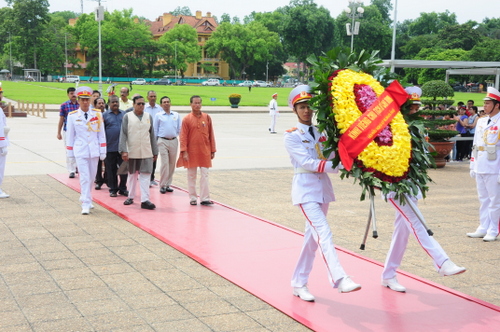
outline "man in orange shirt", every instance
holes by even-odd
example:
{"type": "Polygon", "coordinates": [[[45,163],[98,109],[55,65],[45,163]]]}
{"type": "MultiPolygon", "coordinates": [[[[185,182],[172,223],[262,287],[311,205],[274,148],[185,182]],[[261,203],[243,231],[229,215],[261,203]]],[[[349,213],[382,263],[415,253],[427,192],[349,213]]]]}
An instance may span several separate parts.
{"type": "Polygon", "coordinates": [[[210,200],[208,184],[208,170],[212,165],[211,160],[215,157],[216,147],[215,138],[213,130],[211,118],[208,114],[201,112],[202,102],[201,96],[195,96],[190,97],[190,105],[193,111],[183,118],[180,137],[180,155],[177,163],[177,167],[183,166],[188,169],[187,175],[188,177],[188,191],[191,205],[197,205],[197,195],[196,188],[197,168],[200,167],[200,205],[210,205],[214,203],[210,200]]]}

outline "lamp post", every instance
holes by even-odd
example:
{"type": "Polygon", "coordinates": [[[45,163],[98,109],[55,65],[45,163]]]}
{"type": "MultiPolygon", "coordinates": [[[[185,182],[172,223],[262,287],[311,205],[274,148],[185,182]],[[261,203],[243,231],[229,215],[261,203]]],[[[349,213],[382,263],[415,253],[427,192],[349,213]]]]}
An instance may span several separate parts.
{"type": "Polygon", "coordinates": [[[99,5],[96,9],[95,14],[96,21],[98,21],[98,32],[99,64],[99,86],[98,90],[102,93],[102,57],[101,36],[101,23],[104,19],[104,8],[101,4],[101,0],[97,0],[99,5]]]}
{"type": "Polygon", "coordinates": [[[351,23],[347,23],[346,26],[347,36],[351,36],[351,52],[353,51],[354,45],[354,35],[359,35],[359,30],[360,22],[355,19],[362,17],[364,12],[364,8],[362,6],[362,0],[349,0],[348,9],[347,7],[344,11],[347,17],[351,19],[351,23]]]}
{"type": "Polygon", "coordinates": [[[395,71],[395,67],[394,63],[395,59],[395,52],[396,38],[397,18],[397,5],[398,1],[396,0],[395,1],[394,12],[393,31],[392,41],[391,60],[391,72],[393,72],[395,71]]]}
{"type": "Polygon", "coordinates": [[[10,66],[10,78],[11,82],[13,78],[13,73],[12,56],[12,46],[11,33],[9,30],[9,45],[10,51],[9,49],[10,55],[8,56],[10,56],[9,60],[10,66]]]}

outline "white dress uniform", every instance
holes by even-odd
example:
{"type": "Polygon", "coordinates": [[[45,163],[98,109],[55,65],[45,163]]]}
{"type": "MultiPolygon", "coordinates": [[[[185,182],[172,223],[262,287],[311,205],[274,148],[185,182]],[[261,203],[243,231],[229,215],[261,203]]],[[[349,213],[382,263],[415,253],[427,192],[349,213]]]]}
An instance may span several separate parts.
{"type": "Polygon", "coordinates": [[[306,218],[306,225],[303,246],[292,279],[292,287],[302,287],[306,285],[313,265],[316,250],[319,246],[327,269],[329,281],[333,287],[337,287],[339,282],[346,274],[338,259],[332,238],[332,234],[326,217],[329,203],[335,200],[332,185],[327,173],[337,173],[339,169],[333,169],[331,161],[324,160],[322,156],[322,144],[318,142],[324,137],[313,126],[314,138],[309,132],[309,126],[299,123],[297,127],[286,132],[284,138],[286,148],[290,156],[291,162],[295,170],[292,186],[292,198],[293,204],[299,206],[306,218]]]}
{"type": "Polygon", "coordinates": [[[7,151],[9,144],[8,133],[8,129],[6,121],[6,117],[2,109],[0,107],[0,198],[7,198],[10,196],[3,192],[1,188],[3,181],[5,169],[6,161],[7,151]]]}
{"type": "Polygon", "coordinates": [[[473,142],[474,147],[470,165],[471,171],[475,172],[480,208],[479,212],[480,220],[480,224],[475,233],[488,235],[496,238],[499,234],[500,212],[500,184],[498,181],[500,169],[500,112],[492,117],[485,117],[478,119],[473,142]]]}
{"type": "Polygon", "coordinates": [[[67,153],[69,157],[75,158],[79,171],[79,175],[81,190],[80,200],[82,205],[82,209],[90,209],[92,200],[91,191],[97,170],[97,166],[100,157],[104,159],[106,152],[106,139],[103,121],[101,112],[97,109],[89,109],[85,118],[85,112],[79,109],[68,114],[67,125],[67,153]]]}
{"type": "Polygon", "coordinates": [[[272,133],[276,133],[275,127],[276,125],[277,119],[279,116],[279,111],[276,99],[272,98],[272,99],[269,104],[269,112],[271,119],[271,123],[269,129],[270,132],[272,133]]]}
{"type": "MultiPolygon", "coordinates": [[[[395,194],[392,192],[387,195],[388,202],[392,204],[396,211],[394,226],[394,230],[389,251],[386,258],[382,275],[382,279],[388,280],[396,277],[396,270],[400,265],[407,246],[410,233],[414,235],[417,241],[424,250],[432,259],[435,267],[438,272],[441,268],[443,264],[449,257],[436,240],[428,234],[424,226],[409,204],[401,204],[400,201],[394,198],[395,194]]],[[[422,198],[421,192],[415,197],[409,197],[415,203],[422,198]]]]}

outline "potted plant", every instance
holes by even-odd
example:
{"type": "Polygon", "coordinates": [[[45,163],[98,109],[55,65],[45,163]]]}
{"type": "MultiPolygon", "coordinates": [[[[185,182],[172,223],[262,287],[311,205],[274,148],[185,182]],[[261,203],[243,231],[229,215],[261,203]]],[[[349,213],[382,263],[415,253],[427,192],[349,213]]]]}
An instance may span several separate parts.
{"type": "Polygon", "coordinates": [[[231,108],[238,108],[238,106],[240,102],[241,98],[241,94],[233,93],[229,95],[229,100],[231,104],[231,108]]]}
{"type": "Polygon", "coordinates": [[[440,110],[437,105],[452,105],[455,101],[447,98],[454,96],[454,89],[444,81],[438,80],[434,80],[426,83],[422,87],[422,104],[426,105],[430,105],[430,109],[420,111],[419,113],[426,116],[423,122],[428,131],[428,139],[432,146],[431,151],[435,159],[437,169],[446,166],[446,160],[444,159],[452,150],[454,143],[448,139],[457,135],[457,130],[451,130],[446,128],[457,121],[453,120],[456,110],[440,110]]]}

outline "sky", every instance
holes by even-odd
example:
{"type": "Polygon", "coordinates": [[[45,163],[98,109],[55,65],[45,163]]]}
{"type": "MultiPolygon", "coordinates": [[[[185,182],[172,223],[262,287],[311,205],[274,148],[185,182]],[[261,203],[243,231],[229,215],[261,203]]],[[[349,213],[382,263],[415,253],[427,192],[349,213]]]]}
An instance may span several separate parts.
{"type": "MultiPolygon", "coordinates": [[[[244,17],[253,11],[260,12],[268,12],[289,4],[290,0],[252,0],[248,1],[236,0],[231,1],[225,0],[188,0],[178,1],[150,0],[143,2],[135,0],[104,0],[100,3],[109,11],[133,8],[133,14],[153,20],[164,13],[171,11],[178,7],[188,6],[193,14],[199,9],[204,16],[207,11],[220,18],[223,13],[228,13],[231,17],[238,16],[242,22],[244,17]]],[[[485,18],[500,17],[500,1],[492,0],[476,0],[472,1],[458,0],[397,0],[398,4],[397,20],[400,22],[406,19],[414,19],[420,16],[420,12],[443,12],[447,9],[451,12],[456,14],[459,23],[464,23],[469,20],[480,22],[485,18]]],[[[50,12],[68,10],[80,13],[82,0],[49,0],[50,12]]],[[[348,6],[348,0],[314,0],[317,4],[329,10],[332,17],[336,17],[348,6]]],[[[91,13],[97,5],[97,0],[83,0],[83,13],[91,13]]],[[[0,0],[0,7],[7,6],[5,0],[0,0]]],[[[363,0],[366,5],[370,4],[371,0],[363,0]]],[[[393,5],[396,0],[392,0],[393,5]]]]}

